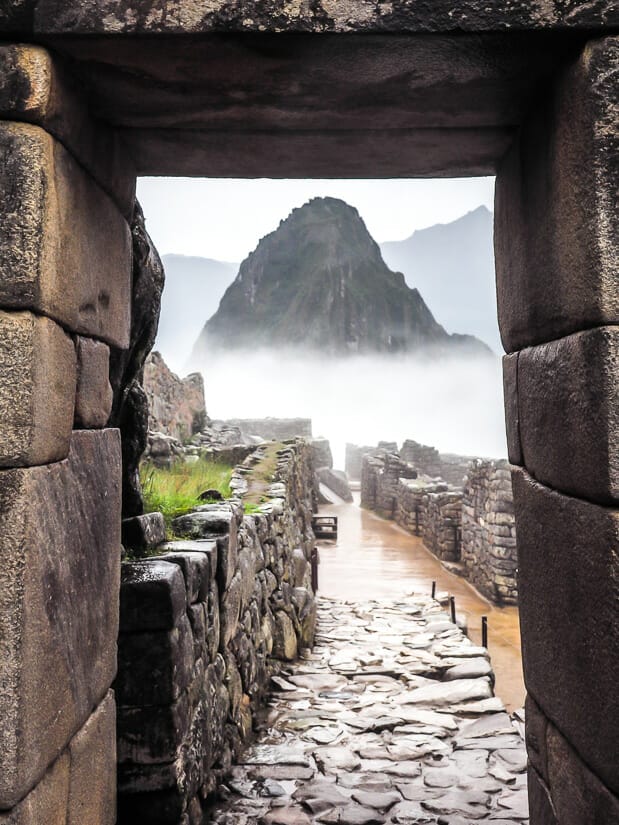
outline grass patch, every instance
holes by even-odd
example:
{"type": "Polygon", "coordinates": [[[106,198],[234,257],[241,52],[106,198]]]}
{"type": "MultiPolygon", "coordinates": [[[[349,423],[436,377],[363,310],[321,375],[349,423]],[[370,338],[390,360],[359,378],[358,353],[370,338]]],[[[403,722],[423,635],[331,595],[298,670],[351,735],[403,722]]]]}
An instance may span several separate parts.
{"type": "Polygon", "coordinates": [[[140,469],[140,477],[142,486],[146,512],[162,512],[168,529],[174,518],[185,514],[206,502],[198,497],[208,489],[215,489],[225,498],[231,497],[230,483],[233,467],[223,463],[200,458],[197,462],[189,463],[181,461],[175,463],[169,468],[159,468],[149,463],[144,463],[140,469]]]}

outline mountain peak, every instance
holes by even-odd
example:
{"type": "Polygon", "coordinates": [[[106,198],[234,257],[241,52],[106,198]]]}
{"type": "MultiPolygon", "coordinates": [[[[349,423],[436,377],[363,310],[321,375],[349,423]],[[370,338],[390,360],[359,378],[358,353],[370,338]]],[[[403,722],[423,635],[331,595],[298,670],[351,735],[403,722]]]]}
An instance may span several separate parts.
{"type": "Polygon", "coordinates": [[[314,198],[291,212],[275,231],[265,236],[241,265],[236,279],[223,296],[217,313],[207,322],[196,347],[198,354],[202,349],[268,346],[302,347],[341,354],[353,352],[408,352],[430,347],[447,348],[462,345],[437,323],[417,290],[408,288],[401,273],[392,272],[384,262],[379,247],[369,233],[357,209],[336,197],[314,198]]]}

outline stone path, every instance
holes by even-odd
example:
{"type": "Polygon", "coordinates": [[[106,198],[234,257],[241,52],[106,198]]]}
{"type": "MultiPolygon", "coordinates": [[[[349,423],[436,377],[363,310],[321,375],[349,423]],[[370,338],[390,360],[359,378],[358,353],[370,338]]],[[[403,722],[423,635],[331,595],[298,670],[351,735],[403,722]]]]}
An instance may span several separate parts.
{"type": "Polygon", "coordinates": [[[344,825],[380,825],[384,823],[462,825],[483,821],[498,825],[527,824],[526,765],[522,719],[511,720],[499,699],[492,696],[492,673],[485,649],[473,646],[435,601],[418,595],[391,601],[350,603],[320,598],[316,647],[302,660],[273,679],[275,692],[259,740],[245,755],[222,790],[224,800],[212,814],[212,822],[222,825],[308,825],[312,823],[340,823],[344,825]]]}

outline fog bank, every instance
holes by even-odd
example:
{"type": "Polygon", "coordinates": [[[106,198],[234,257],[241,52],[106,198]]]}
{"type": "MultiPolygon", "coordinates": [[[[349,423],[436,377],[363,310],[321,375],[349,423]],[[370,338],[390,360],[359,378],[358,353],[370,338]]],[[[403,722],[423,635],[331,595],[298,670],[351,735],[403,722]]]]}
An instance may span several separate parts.
{"type": "Polygon", "coordinates": [[[399,443],[408,438],[437,447],[440,451],[491,457],[506,457],[506,450],[500,357],[453,357],[430,361],[419,357],[367,356],[340,358],[310,354],[238,351],[231,353],[218,353],[196,367],[204,374],[208,415],[212,418],[253,417],[308,417],[312,419],[313,433],[330,439],[336,466],[343,468],[345,442],[374,445],[379,440],[393,440],[399,443]]]}

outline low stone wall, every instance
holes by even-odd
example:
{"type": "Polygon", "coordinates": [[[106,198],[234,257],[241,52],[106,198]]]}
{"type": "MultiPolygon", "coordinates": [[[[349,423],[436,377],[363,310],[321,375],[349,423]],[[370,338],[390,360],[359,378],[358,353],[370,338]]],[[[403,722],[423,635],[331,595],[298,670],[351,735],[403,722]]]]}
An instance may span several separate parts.
{"type": "Polygon", "coordinates": [[[374,453],[365,455],[362,460],[361,477],[361,506],[378,512],[385,517],[394,518],[397,508],[399,482],[400,478],[417,478],[417,473],[413,468],[398,457],[395,453],[374,451],[374,453]]]}
{"type": "Polygon", "coordinates": [[[441,472],[442,466],[439,453],[437,449],[431,446],[421,444],[411,439],[407,439],[403,443],[400,451],[400,455],[403,460],[411,464],[417,468],[419,472],[430,477],[435,478],[441,476],[441,472]]]}
{"type": "Polygon", "coordinates": [[[238,428],[244,437],[257,436],[266,440],[281,441],[299,437],[312,438],[312,420],[305,418],[278,418],[268,417],[260,419],[231,419],[221,422],[215,422],[233,428],[238,428]]]}
{"type": "MultiPolygon", "coordinates": [[[[174,524],[191,538],[166,544],[160,557],[123,564],[121,594],[121,633],[119,641],[119,673],[115,684],[118,706],[118,825],[145,821],[152,825],[182,825],[201,822],[207,800],[250,736],[255,715],[263,704],[271,675],[280,660],[293,660],[301,649],[312,647],[316,612],[309,561],[314,544],[312,528],[313,467],[309,445],[299,441],[284,446],[277,454],[277,467],[272,483],[263,491],[267,501],[246,516],[241,499],[203,506],[174,524]]],[[[251,465],[257,462],[253,454],[233,478],[235,489],[251,487],[251,465]]]]}
{"type": "Polygon", "coordinates": [[[395,521],[413,534],[420,536],[426,546],[441,560],[459,565],[459,571],[490,599],[499,604],[517,604],[517,556],[513,499],[508,461],[473,460],[469,464],[462,489],[428,478],[415,478],[415,470],[395,454],[375,452],[362,458],[361,505],[395,521]]]}
{"type": "Polygon", "coordinates": [[[397,523],[422,538],[426,547],[442,560],[456,562],[460,560],[460,531],[462,507],[462,496],[460,492],[451,490],[444,484],[425,483],[400,479],[397,490],[397,506],[394,517],[397,523]]]}
{"type": "Polygon", "coordinates": [[[462,552],[461,557],[468,579],[485,595],[494,601],[507,604],[517,604],[517,554],[511,474],[507,461],[490,461],[476,460],[469,465],[462,503],[462,552]]]}

